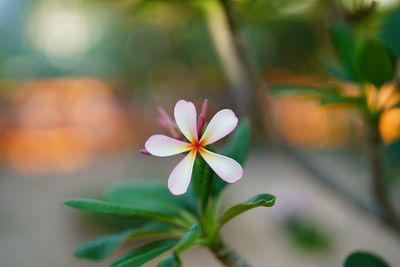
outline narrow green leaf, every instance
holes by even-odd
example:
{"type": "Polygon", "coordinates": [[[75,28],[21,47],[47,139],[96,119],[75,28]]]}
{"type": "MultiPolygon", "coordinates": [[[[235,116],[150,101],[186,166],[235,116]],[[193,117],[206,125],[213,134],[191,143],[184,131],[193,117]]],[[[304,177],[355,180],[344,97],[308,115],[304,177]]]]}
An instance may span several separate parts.
{"type": "Polygon", "coordinates": [[[178,217],[174,217],[167,213],[160,211],[156,212],[129,206],[117,203],[90,199],[80,198],[70,199],[64,201],[64,205],[65,205],[88,212],[97,213],[107,214],[121,216],[134,216],[141,217],[147,219],[160,221],[176,225],[185,227],[187,225],[178,217]]]}
{"type": "Polygon", "coordinates": [[[395,68],[395,59],[390,50],[386,45],[376,39],[371,39],[366,42],[363,47],[359,60],[359,66],[362,74],[365,79],[369,82],[375,85],[378,89],[384,84],[392,80],[394,76],[395,68]]]}
{"type": "MultiPolygon", "coordinates": [[[[250,121],[247,117],[240,120],[239,124],[233,134],[228,141],[228,142],[221,154],[234,159],[243,166],[247,159],[249,152],[251,140],[251,128],[250,121]]],[[[218,196],[222,191],[228,184],[220,178],[214,173],[214,179],[213,183],[214,183],[212,194],[214,196],[218,196]]]]}
{"type": "Polygon", "coordinates": [[[274,92],[280,94],[287,94],[305,96],[312,96],[319,97],[327,95],[335,94],[339,93],[335,90],[331,88],[322,88],[297,84],[278,84],[270,87],[273,93],[274,92]]]}
{"type": "Polygon", "coordinates": [[[156,267],[178,267],[182,266],[181,262],[177,254],[174,253],[166,257],[161,261],[158,263],[156,267]]]}
{"type": "Polygon", "coordinates": [[[368,252],[354,252],[347,257],[344,264],[344,267],[389,267],[389,264],[388,264],[382,259],[376,255],[372,254],[368,252]]]}
{"type": "Polygon", "coordinates": [[[332,27],[331,32],[331,38],[337,54],[344,66],[344,67],[352,78],[355,81],[359,80],[359,76],[357,68],[357,52],[356,39],[353,30],[348,26],[344,24],[337,24],[332,27]]]}
{"type": "Polygon", "coordinates": [[[124,204],[129,205],[133,207],[140,207],[147,210],[158,211],[163,211],[167,213],[178,214],[184,209],[183,198],[172,195],[164,184],[135,184],[129,183],[115,186],[109,189],[106,195],[105,199],[109,201],[124,204]]]}
{"type": "Polygon", "coordinates": [[[158,241],[148,244],[136,249],[124,256],[118,259],[111,264],[110,267],[139,267],[155,258],[165,252],[172,248],[178,241],[172,240],[161,240],[163,241],[158,241]]]}
{"type": "Polygon", "coordinates": [[[196,239],[200,234],[201,233],[201,229],[199,224],[193,224],[188,230],[181,238],[175,248],[175,252],[179,253],[187,249],[195,243],[196,239]]]}
{"type": "Polygon", "coordinates": [[[343,104],[346,104],[360,107],[360,106],[364,105],[362,98],[358,97],[352,97],[337,95],[334,95],[330,96],[324,97],[320,99],[320,104],[323,105],[343,104]]]}
{"type": "Polygon", "coordinates": [[[262,206],[265,207],[272,207],[275,203],[276,197],[272,195],[268,194],[260,194],[253,197],[246,202],[235,205],[230,208],[219,218],[218,223],[219,227],[223,227],[222,226],[233,218],[251,209],[262,206]]]}
{"type": "Polygon", "coordinates": [[[151,236],[165,234],[169,234],[172,228],[168,225],[157,223],[151,223],[142,227],[135,229],[125,231],[118,233],[105,235],[98,238],[94,240],[89,241],[81,245],[75,250],[74,255],[77,257],[85,258],[93,260],[101,260],[107,258],[125,242],[134,238],[146,236],[151,236]]]}

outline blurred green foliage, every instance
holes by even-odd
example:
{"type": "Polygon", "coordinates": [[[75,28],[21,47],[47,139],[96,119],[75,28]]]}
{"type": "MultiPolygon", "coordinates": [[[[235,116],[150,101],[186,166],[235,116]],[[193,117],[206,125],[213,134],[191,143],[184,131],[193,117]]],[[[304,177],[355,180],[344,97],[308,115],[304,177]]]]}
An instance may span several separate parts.
{"type": "Polygon", "coordinates": [[[312,220],[308,218],[304,218],[296,216],[289,219],[286,224],[286,229],[290,238],[295,245],[302,249],[306,251],[326,251],[332,247],[332,241],[329,235],[322,230],[319,224],[312,220]]]}

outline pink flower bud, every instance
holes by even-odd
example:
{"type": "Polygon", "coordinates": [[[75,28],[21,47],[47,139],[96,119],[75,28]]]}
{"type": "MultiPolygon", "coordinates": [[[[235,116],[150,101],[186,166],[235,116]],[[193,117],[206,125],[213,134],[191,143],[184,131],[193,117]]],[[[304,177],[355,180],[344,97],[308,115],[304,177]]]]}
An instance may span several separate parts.
{"type": "Polygon", "coordinates": [[[160,125],[165,129],[169,131],[173,138],[181,139],[181,137],[178,133],[177,127],[175,123],[164,108],[160,106],[158,108],[159,116],[157,120],[160,125]]]}
{"type": "Polygon", "coordinates": [[[143,155],[152,155],[148,152],[150,151],[146,151],[148,150],[144,148],[140,149],[139,148],[139,153],[143,155]]]}
{"type": "Polygon", "coordinates": [[[208,99],[205,99],[202,104],[201,110],[199,115],[197,128],[198,136],[201,136],[203,128],[205,123],[207,110],[208,108],[208,99]]]}

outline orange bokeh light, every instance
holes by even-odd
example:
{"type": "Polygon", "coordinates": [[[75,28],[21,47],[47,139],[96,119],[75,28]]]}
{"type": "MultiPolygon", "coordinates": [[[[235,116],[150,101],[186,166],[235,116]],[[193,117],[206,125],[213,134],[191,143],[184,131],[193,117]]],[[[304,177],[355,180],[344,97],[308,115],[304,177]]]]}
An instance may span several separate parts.
{"type": "Polygon", "coordinates": [[[276,98],[274,102],[275,116],[275,120],[282,133],[286,140],[293,144],[315,148],[332,148],[341,146],[348,140],[350,132],[350,120],[346,113],[343,109],[329,109],[321,106],[317,100],[303,97],[281,96],[276,98]]]}
{"type": "Polygon", "coordinates": [[[90,161],[93,155],[99,152],[118,148],[129,143],[131,133],[126,110],[118,104],[111,88],[107,83],[96,79],[86,78],[60,78],[48,80],[28,82],[20,86],[19,91],[10,100],[10,112],[13,116],[11,125],[3,136],[4,157],[14,169],[20,172],[28,174],[37,174],[55,171],[73,171],[80,168],[90,161]]]}
{"type": "MultiPolygon", "coordinates": [[[[351,119],[345,109],[339,108],[332,109],[320,105],[318,99],[312,96],[275,95],[271,98],[274,116],[274,122],[286,141],[293,144],[313,148],[335,148],[341,146],[349,139],[351,128],[351,119]]],[[[317,87],[322,84],[317,78],[305,75],[297,75],[286,72],[275,72],[269,74],[267,78],[269,84],[298,84],[309,86],[317,87]]]]}

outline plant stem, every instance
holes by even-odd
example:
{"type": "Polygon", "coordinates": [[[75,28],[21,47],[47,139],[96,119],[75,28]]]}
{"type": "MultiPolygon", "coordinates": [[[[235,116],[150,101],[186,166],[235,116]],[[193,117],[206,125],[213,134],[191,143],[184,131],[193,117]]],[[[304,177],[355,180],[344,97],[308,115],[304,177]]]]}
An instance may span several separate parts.
{"type": "Polygon", "coordinates": [[[399,230],[399,223],[396,215],[395,210],[390,201],[389,194],[385,181],[385,177],[383,161],[384,157],[382,150],[383,146],[382,140],[377,125],[373,124],[370,128],[369,133],[369,140],[370,150],[369,156],[372,179],[371,187],[372,185],[372,193],[378,206],[378,210],[379,214],[383,220],[386,224],[399,230]]]}
{"type": "Polygon", "coordinates": [[[224,266],[229,267],[250,267],[250,266],[238,253],[225,243],[222,241],[217,244],[217,245],[210,248],[213,253],[215,256],[224,266]]]}

